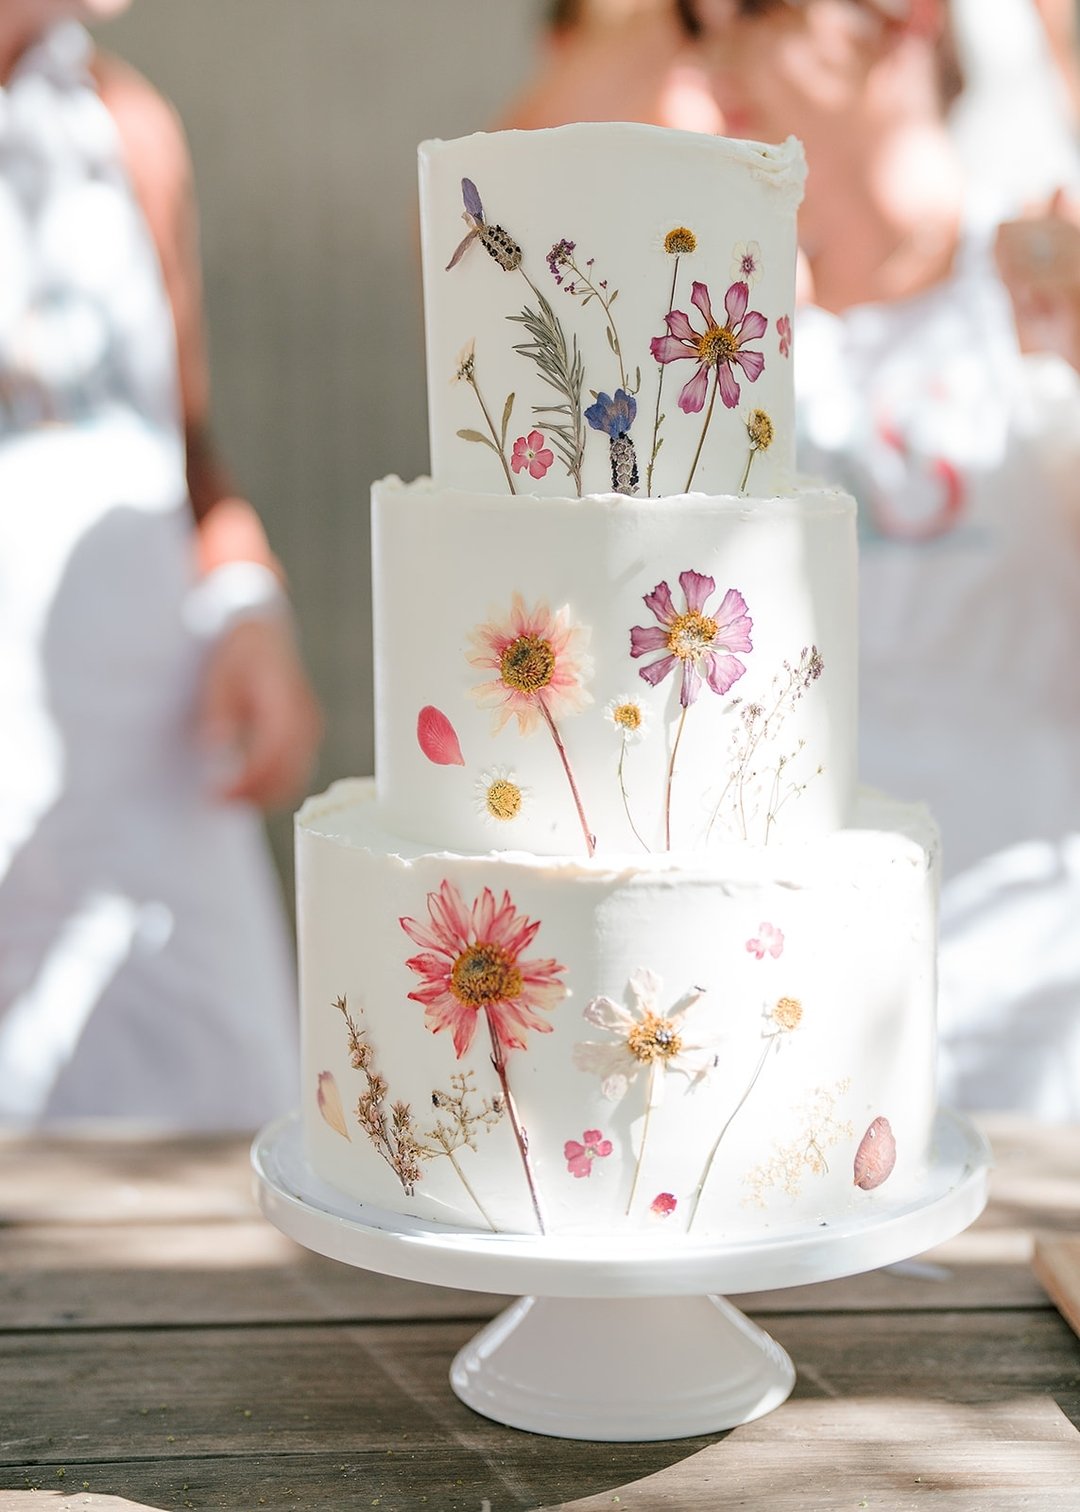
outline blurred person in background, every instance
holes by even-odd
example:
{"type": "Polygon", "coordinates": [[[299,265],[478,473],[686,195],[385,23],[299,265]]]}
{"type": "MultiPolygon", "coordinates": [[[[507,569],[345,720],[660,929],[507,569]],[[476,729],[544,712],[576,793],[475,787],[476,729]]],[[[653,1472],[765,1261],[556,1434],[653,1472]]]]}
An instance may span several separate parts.
{"type": "Polygon", "coordinates": [[[123,1116],[179,1128],[251,1127],[292,1105],[296,1080],[292,964],[280,899],[256,808],[290,802],[304,787],[320,735],[320,718],[297,652],[280,572],[252,507],[236,494],[208,439],[208,389],[190,166],[181,129],[169,105],[135,72],[98,52],[81,24],[126,9],[126,0],[0,0],[0,1121],[30,1125],[84,1117],[123,1116]]]}
{"type": "Polygon", "coordinates": [[[712,133],[723,130],[719,109],[696,57],[687,45],[686,32],[694,30],[694,17],[688,8],[678,15],[670,0],[551,0],[532,77],[490,129],[532,129],[557,126],[576,121],[633,121],[712,133]]]}
{"type": "Polygon", "coordinates": [[[1051,1120],[1080,1118],[1080,682],[1074,670],[1080,627],[1080,241],[1075,210],[1060,193],[995,231],[969,215],[968,185],[947,126],[946,111],[958,79],[940,0],[691,0],[703,57],[730,133],[774,142],[793,132],[805,143],[810,172],[799,224],[808,298],[796,323],[795,366],[801,468],[847,487],[860,502],[861,770],[866,781],[908,799],[926,799],[942,826],[944,856],[941,967],[942,1097],[963,1107],[1014,1108],[1051,1120]]]}

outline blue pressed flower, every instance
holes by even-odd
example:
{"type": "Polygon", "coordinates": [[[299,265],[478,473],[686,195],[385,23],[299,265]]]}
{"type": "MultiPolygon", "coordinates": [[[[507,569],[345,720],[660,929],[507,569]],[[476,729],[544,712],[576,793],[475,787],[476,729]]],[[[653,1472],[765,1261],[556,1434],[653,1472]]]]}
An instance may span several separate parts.
{"type": "Polygon", "coordinates": [[[637,406],[635,398],[620,388],[615,391],[614,398],[600,391],[594,404],[585,410],[585,418],[591,427],[607,434],[613,440],[628,433],[636,416],[637,406]]]}

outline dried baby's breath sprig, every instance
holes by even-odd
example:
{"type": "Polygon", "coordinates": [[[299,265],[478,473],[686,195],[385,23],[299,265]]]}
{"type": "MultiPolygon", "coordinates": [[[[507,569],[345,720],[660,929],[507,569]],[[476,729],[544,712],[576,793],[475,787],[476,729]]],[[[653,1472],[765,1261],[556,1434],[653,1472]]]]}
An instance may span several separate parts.
{"type": "Polygon", "coordinates": [[[400,1099],[394,1102],[388,1113],[384,1105],[389,1089],[385,1077],[375,1068],[373,1050],[359,1024],[350,1014],[345,996],[335,999],[335,1006],[342,1014],[347,1027],[350,1064],[364,1074],[368,1089],[358,1097],[355,1109],[357,1120],[378,1153],[394,1171],[407,1197],[414,1195],[415,1186],[423,1178],[422,1163],[425,1156],[413,1122],[409,1105],[400,1099]]]}

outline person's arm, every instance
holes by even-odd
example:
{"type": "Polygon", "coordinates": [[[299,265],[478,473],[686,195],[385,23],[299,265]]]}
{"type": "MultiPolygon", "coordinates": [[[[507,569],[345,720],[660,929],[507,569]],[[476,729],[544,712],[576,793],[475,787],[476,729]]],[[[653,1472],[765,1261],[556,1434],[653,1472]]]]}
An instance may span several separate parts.
{"type": "Polygon", "coordinates": [[[1020,348],[1026,353],[1050,352],[1061,356],[1080,373],[1080,211],[1059,190],[1045,208],[1005,223],[998,230],[995,247],[998,268],[1012,302],[1020,348]]]}
{"type": "Polygon", "coordinates": [[[156,248],[175,327],[180,402],[185,433],[188,488],[197,528],[198,563],[203,575],[201,608],[211,623],[218,617],[224,626],[208,659],[200,718],[207,743],[230,752],[230,771],[221,788],[223,797],[249,800],[268,807],[286,803],[303,793],[321,734],[321,719],[298,654],[283,587],[283,576],[253,506],[239,494],[214,446],[209,431],[209,377],[204,327],[196,207],[191,166],[183,130],[175,111],[137,71],[101,53],[94,60],[100,96],[116,123],[133,187],[156,248]]]}

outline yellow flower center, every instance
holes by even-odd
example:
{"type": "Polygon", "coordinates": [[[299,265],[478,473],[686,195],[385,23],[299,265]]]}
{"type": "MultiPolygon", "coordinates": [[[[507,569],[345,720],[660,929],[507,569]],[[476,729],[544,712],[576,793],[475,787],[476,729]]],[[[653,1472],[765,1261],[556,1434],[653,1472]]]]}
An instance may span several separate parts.
{"type": "Polygon", "coordinates": [[[641,1023],[634,1025],[627,1035],[627,1046],[631,1054],[638,1060],[644,1063],[664,1062],[678,1055],[682,1048],[682,1040],[672,1022],[647,1011],[641,1023]]]}
{"type": "Polygon", "coordinates": [[[784,1031],[792,1031],[800,1024],[803,1012],[800,1000],[788,997],[782,997],[777,1003],[772,1012],[772,1017],[775,1023],[784,1031]]]}
{"type": "Polygon", "coordinates": [[[636,703],[629,701],[615,706],[612,711],[612,718],[615,724],[628,731],[635,731],[640,728],[643,721],[643,713],[641,707],[636,703]]]}
{"type": "Polygon", "coordinates": [[[747,430],[753,447],[758,450],[766,450],[772,443],[774,436],[774,427],[770,417],[764,410],[755,409],[751,414],[747,423],[747,430]]]}
{"type": "Polygon", "coordinates": [[[523,635],[514,640],[503,652],[500,665],[501,677],[505,685],[519,692],[533,693],[548,685],[554,673],[556,660],[554,651],[549,642],[539,637],[523,635]]]}
{"type": "Polygon", "coordinates": [[[664,251],[671,255],[686,255],[691,254],[696,250],[697,242],[695,234],[688,228],[684,226],[680,226],[670,229],[664,239],[664,251]]]}
{"type": "Polygon", "coordinates": [[[668,647],[675,656],[683,660],[695,659],[712,645],[718,633],[718,626],[715,620],[696,611],[689,611],[677,617],[668,634],[668,647]]]}
{"type": "Polygon", "coordinates": [[[486,808],[490,816],[498,820],[507,821],[514,819],[520,811],[522,804],[522,793],[519,786],[507,778],[496,778],[488,786],[485,798],[486,808]]]}
{"type": "Polygon", "coordinates": [[[523,984],[521,974],[510,956],[500,947],[491,943],[479,942],[468,947],[457,959],[452,967],[450,985],[454,995],[464,1006],[480,1009],[497,1002],[515,998],[520,994],[523,984]]]}
{"type": "Polygon", "coordinates": [[[737,339],[729,328],[712,326],[697,340],[698,354],[701,361],[708,365],[718,365],[723,362],[729,362],[738,354],[739,347],[737,339]]]}

